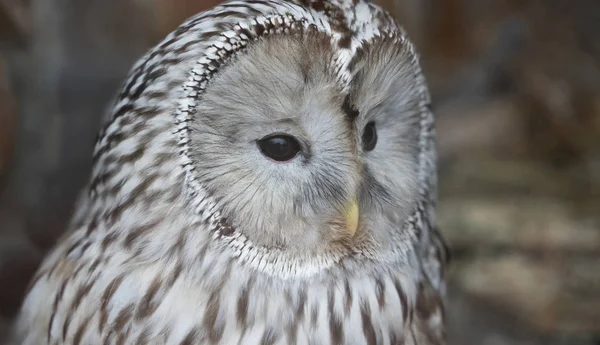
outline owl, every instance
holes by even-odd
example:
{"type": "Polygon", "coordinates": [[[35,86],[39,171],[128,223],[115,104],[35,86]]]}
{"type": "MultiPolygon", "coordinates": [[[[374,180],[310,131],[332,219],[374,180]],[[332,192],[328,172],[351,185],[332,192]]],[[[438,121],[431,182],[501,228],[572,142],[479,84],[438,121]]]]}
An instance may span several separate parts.
{"type": "Polygon", "coordinates": [[[429,95],[414,46],[388,13],[364,0],[249,0],[227,2],[189,19],[137,62],[117,98],[95,145],[91,180],[79,201],[68,231],[44,261],[30,285],[14,330],[13,343],[27,345],[60,344],[369,344],[444,344],[444,270],[448,256],[447,248],[435,225],[436,173],[434,126],[429,95]]]}

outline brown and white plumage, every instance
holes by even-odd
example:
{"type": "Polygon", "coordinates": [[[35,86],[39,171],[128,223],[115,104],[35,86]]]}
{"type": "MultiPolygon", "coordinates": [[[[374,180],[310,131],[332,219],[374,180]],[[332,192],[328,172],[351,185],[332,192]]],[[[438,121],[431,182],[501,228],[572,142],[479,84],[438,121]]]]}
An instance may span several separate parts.
{"type": "Polygon", "coordinates": [[[443,307],[443,273],[447,254],[442,238],[434,226],[436,182],[433,118],[429,108],[429,97],[414,48],[389,15],[374,5],[360,0],[230,1],[187,21],[135,65],[96,144],[92,179],[72,221],[70,231],[46,259],[32,283],[16,327],[14,344],[444,344],[443,307]],[[300,152],[293,158],[281,163],[268,159],[257,143],[274,133],[296,138],[300,152]],[[357,228],[350,232],[344,222],[349,201],[361,209],[357,228]],[[377,130],[376,147],[366,147],[364,132],[370,124],[377,130]]]}

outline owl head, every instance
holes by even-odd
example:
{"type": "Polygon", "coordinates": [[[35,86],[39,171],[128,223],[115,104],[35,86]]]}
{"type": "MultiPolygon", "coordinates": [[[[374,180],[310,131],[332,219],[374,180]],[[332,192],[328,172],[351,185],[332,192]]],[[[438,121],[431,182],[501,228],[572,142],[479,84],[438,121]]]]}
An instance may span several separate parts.
{"type": "MultiPolygon", "coordinates": [[[[388,253],[395,250],[417,213],[432,213],[435,182],[432,115],[429,111],[429,97],[413,46],[388,14],[367,1],[278,1],[228,2],[190,19],[145,56],[134,68],[117,102],[116,109],[96,148],[95,176],[91,191],[107,199],[107,174],[117,195],[143,186],[143,193],[156,189],[166,218],[172,217],[170,228],[181,222],[180,211],[191,212],[205,223],[213,240],[231,247],[236,255],[242,256],[249,250],[268,252],[272,261],[277,263],[279,254],[288,258],[340,258],[361,253],[388,253]],[[107,173],[118,150],[129,150],[134,163],[111,174],[107,173]],[[126,176],[122,183],[114,176],[126,176]],[[120,142],[110,144],[115,135],[120,142]],[[144,148],[131,150],[133,144],[144,148]]],[[[154,201],[137,210],[136,219],[159,208],[154,201]]],[[[165,241],[177,233],[165,230],[165,241]]],[[[181,231],[196,232],[185,225],[181,231]]]]}
{"type": "Polygon", "coordinates": [[[364,46],[356,58],[354,70],[347,88],[341,87],[331,62],[335,60],[335,50],[330,37],[317,31],[300,32],[283,35],[274,35],[254,43],[241,54],[235,56],[213,76],[204,92],[199,97],[190,128],[190,158],[195,167],[196,180],[216,198],[223,217],[254,244],[301,252],[318,252],[339,244],[347,246],[366,241],[385,246],[391,231],[395,231],[409,215],[417,195],[418,175],[418,140],[421,108],[418,83],[408,50],[393,38],[381,37],[364,46]]]}

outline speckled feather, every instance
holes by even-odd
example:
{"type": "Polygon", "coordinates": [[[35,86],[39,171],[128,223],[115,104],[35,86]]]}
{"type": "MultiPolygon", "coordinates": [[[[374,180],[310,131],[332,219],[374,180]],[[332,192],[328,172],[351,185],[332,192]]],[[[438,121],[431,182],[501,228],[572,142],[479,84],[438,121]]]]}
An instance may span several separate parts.
{"type": "Polygon", "coordinates": [[[445,344],[443,312],[444,269],[449,253],[435,225],[436,180],[434,124],[427,90],[414,47],[390,15],[373,4],[360,0],[325,1],[321,0],[250,0],[227,2],[189,19],[146,55],[133,68],[96,142],[91,182],[79,202],[68,232],[46,259],[33,280],[15,329],[14,344],[422,344],[445,344]],[[366,67],[360,60],[375,44],[397,47],[410,73],[410,88],[417,113],[416,151],[416,192],[407,214],[389,235],[390,249],[383,252],[366,240],[355,246],[342,245],[321,251],[318,255],[290,253],[280,248],[262,246],[254,243],[224,216],[225,201],[199,179],[199,164],[195,157],[193,126],[201,101],[216,74],[253,47],[273,36],[313,34],[328,38],[332,57],[329,69],[341,94],[353,89],[353,81],[366,67]]]}

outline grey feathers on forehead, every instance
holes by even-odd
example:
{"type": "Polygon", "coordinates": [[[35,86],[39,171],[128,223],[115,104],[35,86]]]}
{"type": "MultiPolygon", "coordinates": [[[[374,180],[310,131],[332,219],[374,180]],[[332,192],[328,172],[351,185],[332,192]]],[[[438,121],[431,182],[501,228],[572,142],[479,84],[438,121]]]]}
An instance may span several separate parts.
{"type": "MultiPolygon", "coordinates": [[[[229,116],[228,120],[234,117],[235,121],[240,123],[250,122],[271,121],[300,116],[296,109],[315,88],[330,89],[332,93],[337,93],[336,77],[332,73],[330,66],[333,57],[329,38],[317,33],[303,36],[275,36],[265,38],[249,47],[246,51],[238,53],[233,60],[221,68],[209,83],[205,92],[200,97],[197,112],[197,120],[201,122],[207,117],[211,116],[214,110],[225,117],[229,116]]],[[[341,104],[342,98],[337,94],[334,102],[341,104]]]]}

